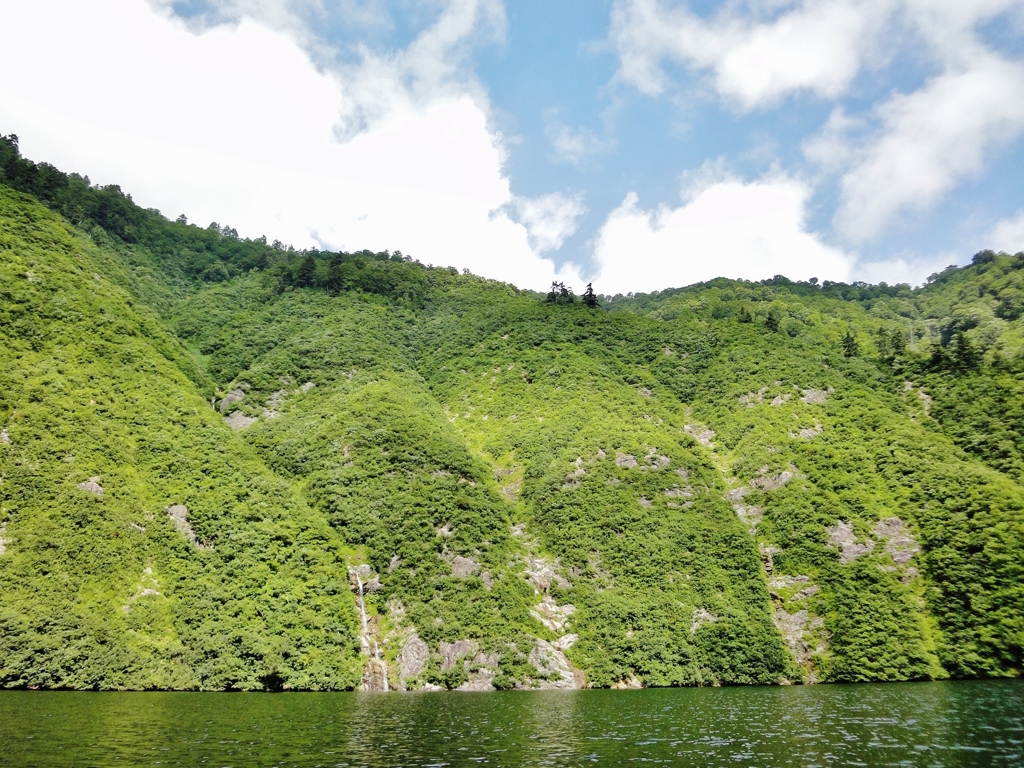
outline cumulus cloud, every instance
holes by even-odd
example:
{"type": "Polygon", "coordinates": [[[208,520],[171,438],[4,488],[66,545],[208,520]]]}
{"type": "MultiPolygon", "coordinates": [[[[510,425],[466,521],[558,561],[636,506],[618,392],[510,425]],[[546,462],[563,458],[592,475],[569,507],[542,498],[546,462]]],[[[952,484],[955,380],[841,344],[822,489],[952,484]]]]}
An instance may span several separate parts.
{"type": "Polygon", "coordinates": [[[850,273],[852,257],[823,243],[805,224],[809,188],[798,179],[782,176],[749,182],[729,178],[707,186],[680,207],[642,210],[636,194],[630,193],[602,227],[596,241],[595,253],[600,272],[595,282],[602,291],[648,291],[724,277],[762,280],[780,273],[795,280],[811,278],[846,280],[850,273]]]}
{"type": "Polygon", "coordinates": [[[647,94],[660,94],[672,84],[664,68],[665,62],[681,64],[697,74],[705,73],[718,96],[742,112],[776,106],[786,97],[803,91],[833,102],[847,95],[861,71],[884,67],[895,49],[934,73],[917,91],[894,94],[855,116],[837,106],[821,132],[804,143],[805,157],[825,172],[841,174],[841,199],[836,215],[836,228],[854,243],[874,239],[903,214],[929,210],[957,185],[980,174],[995,151],[1024,134],[1024,65],[992,51],[978,30],[1005,14],[1024,15],[1023,0],[816,0],[729,3],[709,18],[700,17],[682,5],[661,0],[616,0],[610,34],[620,58],[619,78],[647,94]]]}
{"type": "Polygon", "coordinates": [[[661,63],[666,60],[681,63],[697,71],[710,71],[716,91],[743,111],[774,105],[794,91],[806,90],[826,98],[834,98],[845,91],[862,67],[865,53],[877,51],[879,35],[894,11],[894,0],[805,0],[799,3],[767,3],[768,8],[783,10],[767,20],[755,10],[731,3],[710,21],[699,17],[682,6],[668,5],[660,0],[618,0],[613,9],[611,35],[621,60],[620,77],[648,95],[661,93],[669,83],[661,63]]]}
{"type": "Polygon", "coordinates": [[[565,239],[573,235],[577,231],[580,219],[586,212],[581,193],[571,197],[556,193],[533,198],[516,197],[513,202],[518,221],[526,227],[530,237],[531,244],[537,254],[560,249],[565,239]]]}
{"type": "Polygon", "coordinates": [[[1024,208],[1013,217],[999,221],[987,236],[985,246],[994,250],[1013,254],[1024,251],[1024,208]]]}
{"type": "MultiPolygon", "coordinates": [[[[448,87],[444,66],[420,77],[379,75],[380,88],[407,95],[388,100],[386,109],[351,95],[369,87],[347,69],[318,69],[293,34],[269,28],[263,18],[242,18],[233,24],[205,26],[200,33],[140,0],[107,0],[89,4],[65,0],[38,0],[5,8],[6,43],[0,49],[0,71],[20,73],[17,78],[0,78],[0,127],[20,134],[25,154],[91,176],[94,182],[121,184],[139,203],[204,224],[213,220],[234,226],[244,237],[264,234],[303,247],[399,249],[425,262],[461,267],[528,287],[544,287],[558,272],[530,248],[527,228],[504,213],[512,201],[500,137],[489,130],[486,110],[473,93],[448,87]],[[362,132],[337,140],[337,122],[373,114],[362,132]],[[442,83],[436,90],[418,84],[442,83]]],[[[385,59],[391,62],[425,60],[466,31],[486,3],[454,0],[408,48],[385,59]]]]}
{"type": "Polygon", "coordinates": [[[841,181],[842,197],[837,217],[841,230],[854,241],[875,238],[900,213],[927,210],[964,179],[974,177],[984,169],[989,155],[1024,133],[1024,65],[991,55],[976,59],[967,71],[946,73],[931,80],[924,87],[909,94],[895,96],[877,108],[882,126],[880,133],[854,156],[854,162],[841,181]]]}

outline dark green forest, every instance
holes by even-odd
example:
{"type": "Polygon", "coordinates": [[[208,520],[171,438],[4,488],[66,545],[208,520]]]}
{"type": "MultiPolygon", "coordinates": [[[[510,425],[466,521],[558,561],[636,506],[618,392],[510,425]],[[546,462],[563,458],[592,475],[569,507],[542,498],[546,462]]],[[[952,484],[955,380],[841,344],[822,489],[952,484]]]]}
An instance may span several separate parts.
{"type": "Polygon", "coordinates": [[[529,291],[393,253],[300,251],[265,238],[243,239],[228,225],[197,226],[136,205],[122,190],[21,158],[16,137],[0,138],[0,685],[11,688],[261,690],[565,688],[810,683],[1020,676],[1024,657],[1024,254],[982,252],[929,278],[925,286],[721,280],[649,294],[601,296],[596,285],[529,291]]]}

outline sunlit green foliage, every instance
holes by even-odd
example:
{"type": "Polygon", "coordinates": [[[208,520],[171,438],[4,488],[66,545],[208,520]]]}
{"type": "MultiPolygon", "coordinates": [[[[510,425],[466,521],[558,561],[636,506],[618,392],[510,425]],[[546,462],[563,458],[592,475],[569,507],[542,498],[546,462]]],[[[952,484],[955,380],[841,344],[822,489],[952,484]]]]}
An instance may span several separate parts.
{"type": "Polygon", "coordinates": [[[656,294],[572,301],[568,286],[546,297],[393,254],[297,252],[239,238],[227,227],[200,229],[136,207],[122,192],[21,160],[10,138],[0,143],[1,181],[46,203],[0,185],[0,645],[0,684],[11,686],[226,688],[343,688],[357,685],[363,661],[348,566],[366,562],[380,579],[366,606],[391,662],[412,629],[433,651],[417,682],[455,688],[468,678],[465,664],[442,670],[438,643],[467,639],[500,658],[498,688],[539,680],[527,656],[536,641],[579,635],[567,655],[593,685],[745,684],[807,679],[849,681],[1020,674],[1024,658],[1024,255],[981,253],[968,268],[945,270],[923,287],[720,280],[656,294]],[[543,601],[569,612],[552,629],[533,616],[543,601]],[[186,504],[195,542],[175,526],[170,506],[186,504]]]}

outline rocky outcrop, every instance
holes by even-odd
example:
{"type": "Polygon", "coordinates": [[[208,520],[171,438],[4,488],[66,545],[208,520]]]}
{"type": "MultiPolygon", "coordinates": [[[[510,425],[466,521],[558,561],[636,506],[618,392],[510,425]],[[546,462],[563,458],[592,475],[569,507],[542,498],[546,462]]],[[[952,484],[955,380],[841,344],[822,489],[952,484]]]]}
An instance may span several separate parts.
{"type": "Polygon", "coordinates": [[[101,478],[98,476],[93,476],[86,481],[82,482],[77,485],[79,489],[84,490],[97,496],[103,496],[105,492],[104,488],[99,483],[101,478]]]}
{"type": "Polygon", "coordinates": [[[230,391],[221,401],[219,405],[219,410],[222,415],[226,414],[231,405],[245,399],[246,393],[242,388],[237,388],[230,391]]]}
{"type": "Polygon", "coordinates": [[[439,653],[441,657],[441,671],[447,671],[453,669],[460,660],[471,653],[475,653],[477,649],[477,645],[474,641],[467,639],[462,639],[451,643],[442,641],[439,645],[439,653]]]}
{"type": "Polygon", "coordinates": [[[875,542],[869,539],[860,544],[850,522],[839,520],[837,524],[826,529],[829,546],[840,550],[840,563],[845,564],[852,562],[861,556],[873,550],[875,542]]]}
{"type": "Polygon", "coordinates": [[[584,679],[581,671],[577,670],[562,652],[546,641],[538,639],[530,653],[528,659],[540,675],[544,678],[536,682],[536,687],[543,689],[576,689],[584,687],[584,679]]]}
{"type": "Polygon", "coordinates": [[[403,683],[420,675],[430,658],[430,650],[426,642],[413,633],[406,640],[397,657],[397,669],[400,679],[403,683]]]}
{"type": "Polygon", "coordinates": [[[166,510],[169,518],[179,533],[187,539],[192,544],[196,544],[196,536],[188,520],[188,510],[186,505],[182,504],[170,505],[166,510]]]}
{"type": "Polygon", "coordinates": [[[564,631],[568,626],[569,618],[576,610],[575,606],[571,604],[559,606],[550,595],[545,595],[540,604],[531,609],[530,614],[553,632],[559,633],[564,631]]]}
{"type": "Polygon", "coordinates": [[[897,517],[890,517],[879,521],[874,528],[875,536],[885,541],[885,551],[897,565],[906,566],[914,556],[920,551],[920,547],[902,520],[897,517]]]}
{"type": "Polygon", "coordinates": [[[692,635],[704,624],[716,622],[719,617],[703,608],[696,608],[693,613],[690,630],[692,635]]]}
{"type": "Polygon", "coordinates": [[[241,411],[236,410],[224,418],[225,423],[232,429],[237,431],[246,428],[257,421],[257,417],[249,417],[241,411]]]}
{"type": "Polygon", "coordinates": [[[468,577],[477,573],[480,569],[481,565],[471,558],[456,555],[451,560],[452,574],[457,577],[468,577]]]}
{"type": "Polygon", "coordinates": [[[790,613],[781,607],[777,607],[773,619],[797,665],[805,669],[810,666],[813,655],[821,652],[825,648],[813,647],[807,635],[821,629],[823,625],[822,619],[813,615],[807,610],[803,609],[790,613]]]}
{"type": "Polygon", "coordinates": [[[802,402],[809,405],[823,404],[826,402],[829,392],[824,390],[812,389],[803,389],[801,399],[802,402]]]}

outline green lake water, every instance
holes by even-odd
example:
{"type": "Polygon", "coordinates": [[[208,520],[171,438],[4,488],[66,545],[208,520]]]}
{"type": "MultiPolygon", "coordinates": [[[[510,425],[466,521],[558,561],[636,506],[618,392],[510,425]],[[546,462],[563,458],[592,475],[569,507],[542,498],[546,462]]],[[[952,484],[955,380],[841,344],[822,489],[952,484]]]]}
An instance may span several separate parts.
{"type": "Polygon", "coordinates": [[[691,766],[990,766],[1024,766],[1024,680],[913,684],[615,691],[413,694],[279,694],[0,692],[0,765],[7,766],[440,766],[560,766],[649,764],[691,766]]]}

